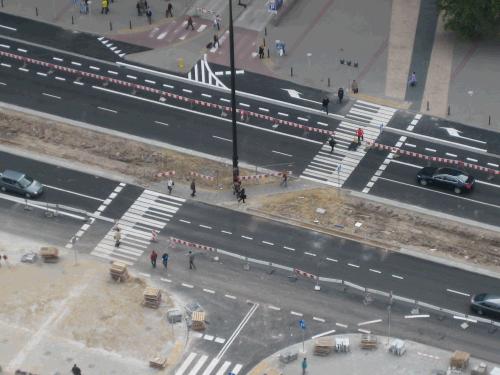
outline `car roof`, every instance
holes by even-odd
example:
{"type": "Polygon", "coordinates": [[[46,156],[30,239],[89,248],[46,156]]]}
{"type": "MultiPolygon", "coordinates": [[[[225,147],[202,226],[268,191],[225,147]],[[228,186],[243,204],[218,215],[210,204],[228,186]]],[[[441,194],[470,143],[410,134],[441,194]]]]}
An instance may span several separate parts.
{"type": "Polygon", "coordinates": [[[2,176],[13,180],[17,181],[22,178],[25,174],[17,171],[11,170],[5,170],[2,174],[2,176]]]}
{"type": "Polygon", "coordinates": [[[488,294],[487,293],[484,297],[483,301],[493,303],[500,306],[500,295],[488,294]]]}
{"type": "Polygon", "coordinates": [[[467,175],[468,174],[464,172],[457,169],[447,167],[437,168],[436,172],[440,174],[446,174],[454,176],[465,175],[467,175]]]}

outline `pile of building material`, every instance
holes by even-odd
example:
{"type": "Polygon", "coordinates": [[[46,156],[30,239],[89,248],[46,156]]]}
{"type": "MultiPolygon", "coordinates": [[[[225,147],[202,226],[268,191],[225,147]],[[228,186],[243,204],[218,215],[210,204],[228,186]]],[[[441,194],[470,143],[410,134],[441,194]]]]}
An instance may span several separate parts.
{"type": "Polygon", "coordinates": [[[465,370],[468,366],[469,364],[470,354],[466,352],[460,351],[455,351],[450,359],[450,366],[452,369],[465,370]]]}
{"type": "Polygon", "coordinates": [[[205,330],[206,327],[205,322],[205,312],[203,311],[195,311],[192,313],[191,320],[191,328],[196,331],[200,331],[205,330]]]}
{"type": "Polygon", "coordinates": [[[40,250],[40,256],[43,260],[44,262],[49,263],[54,263],[58,261],[59,259],[59,255],[58,248],[54,247],[41,247],[40,250]]]}
{"type": "Polygon", "coordinates": [[[150,359],[149,363],[150,367],[158,369],[160,369],[160,370],[166,367],[166,362],[168,361],[164,358],[160,357],[157,357],[150,359]]]}
{"type": "Polygon", "coordinates": [[[377,338],[375,335],[369,334],[363,334],[361,338],[360,347],[362,349],[370,349],[370,350],[378,348],[377,347],[377,338]]]}
{"type": "Polygon", "coordinates": [[[334,344],[333,340],[331,336],[327,337],[323,337],[319,338],[314,341],[314,354],[317,355],[322,356],[326,356],[330,354],[334,345],[334,344]]]}
{"type": "Polygon", "coordinates": [[[122,282],[127,280],[129,277],[128,271],[127,269],[127,265],[121,262],[115,261],[111,263],[110,272],[111,277],[113,280],[122,282]]]}
{"type": "Polygon", "coordinates": [[[153,308],[157,308],[160,306],[161,300],[161,293],[160,289],[152,287],[147,287],[144,291],[143,296],[144,294],[144,302],[143,302],[145,306],[153,308]]]}

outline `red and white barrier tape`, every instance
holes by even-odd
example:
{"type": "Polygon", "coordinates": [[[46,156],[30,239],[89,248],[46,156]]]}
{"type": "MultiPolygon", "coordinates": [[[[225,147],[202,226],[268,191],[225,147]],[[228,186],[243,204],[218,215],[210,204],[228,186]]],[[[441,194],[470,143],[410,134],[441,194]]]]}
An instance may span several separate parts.
{"type": "Polygon", "coordinates": [[[426,155],[410,151],[405,150],[395,147],[368,141],[367,143],[373,148],[390,151],[397,154],[404,155],[430,161],[458,166],[464,168],[469,168],[474,170],[478,170],[484,172],[495,175],[500,175],[500,171],[490,168],[458,160],[444,158],[426,155]]]}
{"type": "Polygon", "coordinates": [[[158,242],[158,236],[159,232],[153,229],[151,232],[151,242],[158,242]]]}
{"type": "MultiPolygon", "coordinates": [[[[166,97],[173,98],[173,99],[210,108],[214,108],[225,111],[231,112],[231,107],[223,106],[222,105],[189,98],[143,85],[124,81],[114,78],[107,77],[93,73],[83,71],[33,59],[25,56],[18,55],[3,51],[0,51],[0,55],[21,61],[77,75],[84,77],[91,78],[112,83],[130,88],[153,93],[166,97]]],[[[273,122],[275,124],[284,125],[317,133],[329,135],[334,135],[333,131],[316,128],[270,116],[259,113],[237,109],[237,113],[241,114],[242,112],[246,115],[273,122]]]]}
{"type": "Polygon", "coordinates": [[[216,12],[215,11],[204,8],[199,7],[195,9],[199,12],[205,14],[216,14],[216,12]]]}
{"type": "Polygon", "coordinates": [[[315,275],[301,270],[294,267],[293,272],[296,274],[300,276],[308,278],[313,280],[317,280],[318,277],[315,275]]]}
{"type": "Polygon", "coordinates": [[[210,181],[214,181],[215,179],[215,177],[210,176],[201,174],[193,171],[189,172],[190,176],[199,177],[203,179],[209,180],[210,181]]]}
{"type": "Polygon", "coordinates": [[[170,171],[160,172],[156,174],[156,177],[162,177],[175,176],[175,171],[173,170],[174,171],[170,171]]]}
{"type": "MultiPolygon", "coordinates": [[[[255,175],[245,176],[239,176],[240,180],[246,180],[261,179],[271,177],[281,177],[283,176],[283,172],[274,172],[276,173],[271,173],[255,175]]],[[[292,175],[292,171],[288,171],[286,175],[290,176],[292,175]]]]}
{"type": "Polygon", "coordinates": [[[174,243],[183,245],[188,247],[200,249],[210,251],[215,251],[218,249],[211,247],[183,240],[174,237],[170,237],[170,241],[174,243]]]}

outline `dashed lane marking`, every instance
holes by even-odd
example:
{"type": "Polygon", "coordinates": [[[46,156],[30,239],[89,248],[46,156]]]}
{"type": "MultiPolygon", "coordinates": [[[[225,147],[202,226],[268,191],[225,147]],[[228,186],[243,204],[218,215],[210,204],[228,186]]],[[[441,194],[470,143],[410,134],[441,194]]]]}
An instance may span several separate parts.
{"type": "Polygon", "coordinates": [[[326,260],[333,262],[338,262],[338,260],[336,259],[331,258],[327,257],[326,260]]]}
{"type": "Polygon", "coordinates": [[[340,323],[336,323],[335,322],[336,326],[343,328],[348,328],[348,325],[340,323]]]}
{"type": "Polygon", "coordinates": [[[303,315],[303,314],[299,312],[291,311],[290,314],[293,315],[302,317],[303,315]]]}
{"type": "Polygon", "coordinates": [[[316,317],[313,317],[313,320],[318,321],[324,323],[325,321],[325,319],[316,317]]]}
{"type": "Polygon", "coordinates": [[[267,307],[272,310],[279,311],[281,310],[281,308],[276,306],[270,305],[267,307]]]}
{"type": "Polygon", "coordinates": [[[374,269],[369,269],[369,271],[374,273],[381,274],[382,272],[378,270],[374,269]]]}
{"type": "Polygon", "coordinates": [[[348,262],[348,266],[355,268],[360,268],[360,266],[355,264],[349,263],[348,262]]]}
{"type": "Polygon", "coordinates": [[[253,238],[251,237],[246,236],[242,235],[241,237],[248,240],[253,240],[253,238]]]}
{"type": "Polygon", "coordinates": [[[404,277],[398,275],[393,274],[391,275],[393,278],[400,279],[404,279],[404,277]]]}
{"type": "Polygon", "coordinates": [[[226,294],[224,296],[229,299],[236,300],[237,298],[237,297],[232,295],[226,294]]]}
{"type": "Polygon", "coordinates": [[[189,284],[185,283],[182,283],[181,285],[187,288],[191,288],[190,289],[194,288],[194,285],[189,284]]]}
{"type": "Polygon", "coordinates": [[[203,291],[210,294],[215,294],[215,291],[213,290],[204,288],[203,291]]]}
{"type": "Polygon", "coordinates": [[[164,278],[160,278],[160,280],[164,282],[170,283],[173,281],[170,279],[164,278]]]}
{"type": "Polygon", "coordinates": [[[287,246],[283,246],[284,249],[291,251],[295,251],[295,249],[287,246]]]}
{"type": "Polygon", "coordinates": [[[212,227],[206,225],[200,224],[199,223],[199,227],[207,229],[212,229],[212,227]]]}
{"type": "Polygon", "coordinates": [[[466,293],[451,289],[446,289],[446,291],[452,293],[468,297],[470,297],[470,294],[466,293]]]}
{"type": "Polygon", "coordinates": [[[228,234],[228,235],[232,235],[232,232],[227,231],[223,230],[221,230],[221,233],[228,234]]]}
{"type": "Polygon", "coordinates": [[[54,95],[46,93],[42,93],[42,95],[53,98],[58,99],[59,99],[60,101],[61,97],[54,95]]]}
{"type": "Polygon", "coordinates": [[[293,155],[277,151],[273,150],[272,149],[272,153],[273,153],[289,157],[293,157],[293,155]]]}
{"type": "Polygon", "coordinates": [[[274,243],[266,241],[262,241],[263,244],[268,244],[266,245],[274,246],[274,243]]]}
{"type": "Polygon", "coordinates": [[[168,125],[170,124],[166,123],[159,121],[155,121],[157,120],[153,121],[157,124],[166,126],[170,126],[168,125]]]}
{"type": "Polygon", "coordinates": [[[110,109],[103,107],[98,106],[97,108],[103,111],[111,112],[112,113],[117,114],[118,112],[118,111],[110,109]]]}
{"type": "Polygon", "coordinates": [[[309,252],[304,252],[305,255],[313,256],[313,257],[317,256],[317,254],[309,252]]]}
{"type": "Polygon", "coordinates": [[[179,221],[187,224],[191,224],[191,222],[187,220],[181,219],[179,219],[179,221]]]}

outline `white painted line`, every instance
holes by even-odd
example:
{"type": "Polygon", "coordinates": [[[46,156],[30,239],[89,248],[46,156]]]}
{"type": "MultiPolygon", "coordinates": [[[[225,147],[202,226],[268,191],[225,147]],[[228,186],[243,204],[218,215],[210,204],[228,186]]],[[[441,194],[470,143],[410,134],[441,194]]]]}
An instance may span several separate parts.
{"type": "Polygon", "coordinates": [[[283,117],[287,117],[290,116],[286,113],[278,112],[278,115],[285,116],[283,117]]]}
{"type": "Polygon", "coordinates": [[[313,320],[318,321],[324,323],[325,321],[325,319],[319,318],[317,317],[313,317],[313,320]]]}
{"type": "Polygon", "coordinates": [[[289,157],[293,157],[293,155],[285,153],[283,153],[278,151],[272,150],[272,153],[283,155],[289,157]]]}
{"type": "Polygon", "coordinates": [[[262,243],[272,246],[274,246],[274,243],[266,241],[262,241],[262,243]]]}
{"type": "Polygon", "coordinates": [[[308,252],[304,252],[305,255],[314,256],[314,257],[318,255],[317,254],[308,252]]]}
{"type": "MultiPolygon", "coordinates": [[[[19,67],[18,70],[25,72],[29,72],[29,69],[23,68],[24,67],[19,67]]],[[[56,78],[57,80],[57,77],[56,78]]]]}
{"type": "Polygon", "coordinates": [[[371,269],[370,267],[369,271],[374,273],[381,274],[382,272],[378,270],[374,269],[371,269]]]}
{"type": "Polygon", "coordinates": [[[478,161],[479,160],[467,157],[466,160],[477,163],[478,161]]]}
{"type": "Polygon", "coordinates": [[[425,148],[426,151],[432,152],[436,152],[436,150],[434,149],[429,148],[425,148]]]}
{"type": "Polygon", "coordinates": [[[118,75],[119,73],[115,71],[109,70],[108,69],[108,73],[112,74],[113,75],[118,75]]]}
{"type": "Polygon", "coordinates": [[[398,275],[393,274],[391,275],[393,278],[400,279],[404,279],[404,277],[398,275]]]}
{"type": "Polygon", "coordinates": [[[126,75],[127,78],[136,80],[138,78],[136,76],[130,75],[126,75]]]}
{"type": "Polygon", "coordinates": [[[213,135],[212,137],[218,139],[229,142],[233,142],[231,141],[233,140],[225,138],[213,135]]]}
{"type": "Polygon", "coordinates": [[[191,222],[183,219],[181,219],[178,221],[188,224],[192,223],[191,222]]]}
{"type": "Polygon", "coordinates": [[[327,331],[316,335],[311,337],[312,340],[313,338],[313,340],[317,338],[331,334],[337,332],[334,330],[329,330],[331,331],[327,331]]]}
{"type": "Polygon", "coordinates": [[[295,249],[290,247],[284,246],[282,247],[285,249],[291,251],[295,251],[295,249]]]}
{"type": "Polygon", "coordinates": [[[163,86],[170,89],[174,89],[174,86],[166,84],[163,84],[163,86]]]}
{"type": "Polygon", "coordinates": [[[151,275],[147,273],[139,272],[138,274],[145,277],[150,278],[151,276],[151,275]]]}
{"type": "Polygon", "coordinates": [[[207,229],[212,229],[212,227],[206,225],[200,224],[199,223],[199,227],[207,229]]]}
{"type": "Polygon", "coordinates": [[[271,305],[269,305],[268,308],[272,310],[279,311],[281,310],[281,308],[271,305]]]}
{"type": "Polygon", "coordinates": [[[348,328],[348,325],[340,323],[336,323],[335,322],[336,326],[344,328],[348,328]]]}
{"type": "Polygon", "coordinates": [[[209,341],[213,341],[215,337],[211,335],[205,334],[203,337],[203,339],[209,341]]]}
{"type": "Polygon", "coordinates": [[[362,333],[369,334],[371,333],[371,331],[362,329],[358,329],[358,331],[362,333]]]}
{"type": "Polygon", "coordinates": [[[269,109],[261,107],[259,107],[259,111],[260,110],[264,112],[269,112],[269,109]]]}
{"type": "Polygon", "coordinates": [[[405,146],[414,148],[418,147],[415,145],[410,143],[406,143],[405,146]]]}
{"type": "Polygon", "coordinates": [[[245,107],[249,108],[251,106],[245,103],[241,103],[240,101],[239,105],[245,107]]]}
{"type": "Polygon", "coordinates": [[[6,29],[13,31],[17,31],[17,28],[15,28],[3,25],[0,24],[0,27],[6,29]]]}
{"type": "Polygon", "coordinates": [[[308,122],[309,120],[309,119],[302,117],[297,117],[297,119],[301,121],[308,122]]]}
{"type": "Polygon", "coordinates": [[[77,66],[81,66],[82,64],[78,62],[72,61],[71,60],[71,64],[77,66]]]}
{"type": "Polygon", "coordinates": [[[470,297],[470,294],[466,293],[451,289],[446,289],[446,291],[452,293],[468,297],[470,297]]]}
{"type": "Polygon", "coordinates": [[[44,186],[50,189],[61,191],[71,194],[86,198],[94,200],[101,202],[103,202],[106,200],[99,198],[98,198],[88,195],[80,193],[75,192],[70,190],[64,189],[50,185],[44,184],[44,186]]]}
{"type": "Polygon", "coordinates": [[[356,325],[361,326],[372,324],[378,323],[382,322],[382,319],[378,319],[374,320],[368,321],[358,323],[358,324],[356,325]]]}
{"type": "Polygon", "coordinates": [[[210,294],[215,294],[215,291],[210,289],[205,289],[204,287],[203,291],[210,294]]]}
{"type": "Polygon", "coordinates": [[[182,91],[188,93],[192,93],[192,90],[186,89],[183,88],[182,91]]]}
{"type": "Polygon", "coordinates": [[[201,94],[203,97],[212,98],[212,95],[203,93],[201,94]]]}
{"type": "Polygon", "coordinates": [[[333,262],[338,262],[338,260],[336,259],[327,257],[326,260],[333,262]]]}
{"type": "Polygon", "coordinates": [[[53,98],[58,99],[59,99],[60,101],[61,97],[54,95],[46,93],[42,93],[42,95],[53,98]]]}
{"type": "Polygon", "coordinates": [[[66,81],[66,78],[57,76],[56,75],[55,79],[61,81],[66,81]]]}
{"type": "Polygon", "coordinates": [[[222,344],[227,340],[225,339],[220,337],[216,337],[214,341],[214,342],[222,344]]]}
{"type": "Polygon", "coordinates": [[[457,155],[456,154],[448,153],[447,151],[446,155],[452,157],[457,157],[457,155]]]}
{"type": "Polygon", "coordinates": [[[405,315],[404,318],[407,319],[411,319],[424,318],[428,318],[431,316],[428,314],[421,314],[419,315],[405,315]]]}
{"type": "Polygon", "coordinates": [[[221,101],[228,102],[228,103],[231,102],[229,99],[224,98],[220,98],[221,101]]]}
{"type": "Polygon", "coordinates": [[[156,84],[156,82],[151,80],[145,79],[145,82],[153,84],[156,84]]]}
{"type": "Polygon", "coordinates": [[[181,285],[187,288],[194,288],[194,286],[190,284],[184,283],[181,284],[181,285]]]}
{"type": "Polygon", "coordinates": [[[29,51],[25,50],[27,49],[17,48],[18,51],[21,52],[25,53],[29,51]]]}
{"type": "Polygon", "coordinates": [[[89,66],[90,69],[99,71],[101,69],[99,67],[95,66],[89,66]]]}
{"type": "Polygon", "coordinates": [[[457,320],[468,321],[468,322],[477,323],[477,320],[472,318],[463,317],[454,315],[453,318],[457,320]]]}
{"type": "Polygon", "coordinates": [[[360,268],[360,266],[355,264],[349,263],[348,262],[348,266],[356,268],[360,268]]]}
{"type": "Polygon", "coordinates": [[[193,352],[189,354],[189,355],[179,368],[175,373],[175,375],[183,375],[186,370],[190,365],[198,354],[193,352]]]}
{"type": "Polygon", "coordinates": [[[487,163],[487,165],[498,168],[500,166],[497,164],[491,163],[487,163]]]}
{"type": "Polygon", "coordinates": [[[72,82],[77,85],[83,86],[84,84],[84,83],[77,81],[72,82]]]}
{"type": "Polygon", "coordinates": [[[0,47],[10,49],[10,46],[5,44],[0,44],[0,47]]]}
{"type": "Polygon", "coordinates": [[[1,63],[0,65],[6,67],[11,68],[11,65],[6,63],[1,63]]]}
{"type": "Polygon", "coordinates": [[[171,283],[172,281],[172,280],[165,278],[160,278],[160,280],[164,282],[171,283]]]}
{"type": "Polygon", "coordinates": [[[242,235],[241,237],[245,239],[252,240],[254,239],[251,237],[246,236],[242,235]]]}
{"type": "Polygon", "coordinates": [[[117,111],[109,109],[104,107],[98,107],[100,106],[96,107],[101,110],[110,112],[115,114],[118,113],[117,111]]]}
{"type": "Polygon", "coordinates": [[[323,122],[317,121],[317,124],[323,126],[328,126],[328,124],[323,122]]]}
{"type": "Polygon", "coordinates": [[[223,230],[221,230],[221,233],[228,234],[228,235],[232,235],[232,232],[227,231],[223,230]]]}
{"type": "Polygon", "coordinates": [[[157,124],[166,126],[170,126],[168,125],[170,124],[166,123],[159,121],[155,121],[157,120],[153,121],[157,124]]]}
{"type": "Polygon", "coordinates": [[[236,300],[237,298],[237,297],[232,295],[226,294],[224,296],[229,299],[231,299],[236,300]]]}
{"type": "Polygon", "coordinates": [[[293,315],[301,317],[303,316],[303,314],[298,312],[292,311],[291,310],[290,314],[293,315]]]}

